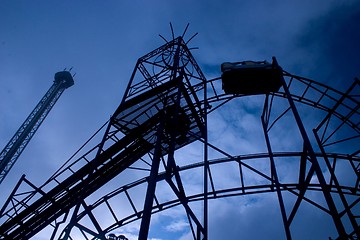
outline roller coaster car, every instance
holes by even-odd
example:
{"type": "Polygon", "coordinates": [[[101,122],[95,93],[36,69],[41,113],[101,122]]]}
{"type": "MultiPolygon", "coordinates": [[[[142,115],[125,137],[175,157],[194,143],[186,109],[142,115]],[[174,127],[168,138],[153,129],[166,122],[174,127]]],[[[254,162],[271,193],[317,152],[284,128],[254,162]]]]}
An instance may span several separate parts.
{"type": "Polygon", "coordinates": [[[272,92],[277,92],[280,88],[282,84],[282,70],[280,66],[278,66],[276,60],[274,59],[272,64],[266,61],[262,61],[258,62],[252,61],[235,62],[235,63],[226,62],[221,64],[222,78],[222,88],[226,94],[242,94],[249,95],[262,94],[266,94],[272,92]]]}

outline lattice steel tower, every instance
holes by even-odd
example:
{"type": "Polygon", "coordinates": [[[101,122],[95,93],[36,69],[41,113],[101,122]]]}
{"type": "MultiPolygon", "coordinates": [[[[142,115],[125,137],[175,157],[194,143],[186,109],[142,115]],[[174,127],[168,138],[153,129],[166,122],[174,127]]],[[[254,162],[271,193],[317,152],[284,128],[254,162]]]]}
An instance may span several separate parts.
{"type": "Polygon", "coordinates": [[[54,81],[53,85],[49,89],[27,118],[7,144],[0,154],[0,185],[4,179],[15,163],[35,133],[65,89],[68,88],[74,84],[73,76],[67,71],[63,71],[55,74],[54,81]]]}
{"type": "Polygon", "coordinates": [[[283,70],[273,57],[272,63],[249,61],[222,64],[222,77],[207,80],[195,60],[183,37],[185,33],[138,59],[123,98],[107,125],[101,142],[75,160],[71,159],[41,186],[36,187],[23,177],[1,211],[0,239],[29,239],[47,226],[53,226],[51,239],[125,239],[126,234],[125,227],[131,224],[138,224],[137,238],[143,240],[155,235],[150,226],[153,214],[161,214],[172,209],[177,211],[166,217],[181,216],[186,219],[189,235],[193,239],[211,239],[211,202],[228,198],[239,198],[239,208],[244,202],[240,199],[250,196],[266,195],[276,202],[283,238],[292,239],[304,206],[314,209],[329,219],[328,237],[343,239],[359,239],[359,141],[360,131],[359,100],[360,84],[358,79],[345,93],[311,80],[293,75],[283,70]],[[240,135],[244,138],[255,138],[255,143],[246,150],[244,141],[228,141],[224,134],[225,129],[212,120],[212,116],[232,118],[228,125],[241,126],[227,135],[231,137],[240,135]],[[245,114],[240,111],[243,99],[252,100],[251,126],[242,126],[240,121],[245,114]],[[310,117],[320,120],[314,125],[310,117]],[[253,107],[260,102],[260,107],[253,107]]]}

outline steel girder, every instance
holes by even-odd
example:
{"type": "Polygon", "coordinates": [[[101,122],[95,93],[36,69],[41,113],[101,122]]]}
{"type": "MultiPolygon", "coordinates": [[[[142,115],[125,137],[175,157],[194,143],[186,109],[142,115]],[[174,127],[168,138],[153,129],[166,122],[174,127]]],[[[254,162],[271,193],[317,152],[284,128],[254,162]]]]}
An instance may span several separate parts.
{"type": "MultiPolygon", "coordinates": [[[[28,184],[32,190],[23,194],[16,190],[8,200],[14,205],[5,206],[1,212],[2,218],[8,218],[0,228],[9,236],[16,238],[31,237],[53,221],[55,230],[52,238],[75,238],[77,232],[86,239],[105,239],[109,233],[146,216],[148,220],[142,223],[141,231],[148,230],[151,215],[176,206],[183,207],[193,239],[207,239],[208,226],[207,222],[208,200],[247,195],[275,193],[279,203],[286,239],[292,239],[291,228],[301,206],[306,203],[327,214],[333,221],[340,238],[358,239],[357,206],[359,199],[359,143],[342,148],[340,144],[356,140],[360,134],[359,127],[359,80],[345,93],[308,79],[292,75],[284,71],[284,86],[280,91],[265,96],[263,108],[259,115],[263,136],[264,153],[237,155],[212,143],[208,138],[207,119],[231,101],[245,96],[223,94],[219,88],[219,79],[206,80],[187,47],[180,37],[151,52],[138,60],[122,102],[111,119],[101,143],[76,160],[68,163],[42,186],[37,188],[24,178],[22,183],[28,184]],[[279,132],[290,130],[281,128],[290,123],[301,132],[297,134],[296,151],[279,151],[274,139],[279,132]],[[129,172],[140,172],[141,177],[136,178],[118,188],[110,190],[97,200],[92,195],[114,178],[121,176],[129,176],[129,172]],[[233,172],[235,163],[238,180],[236,186],[222,186],[215,174],[221,164],[230,164],[233,172]],[[309,130],[306,125],[306,115],[302,115],[303,105],[321,113],[323,120],[314,131],[314,137],[310,137],[309,130]],[[183,149],[201,142],[203,159],[191,159],[192,164],[186,164],[177,153],[184,154],[183,149]],[[295,177],[284,176],[284,170],[281,165],[282,161],[291,162],[296,172],[295,177]],[[122,198],[121,203],[129,205],[131,211],[126,214],[119,214],[114,201],[118,197],[122,198]],[[186,172],[193,170],[198,178],[194,179],[199,187],[194,191],[190,188],[186,172]],[[144,202],[131,195],[138,186],[146,186],[142,189],[144,202]],[[335,177],[344,170],[344,164],[351,180],[344,182],[335,177]],[[312,199],[308,192],[318,192],[322,194],[326,203],[312,199]],[[171,197],[164,196],[159,189],[167,189],[172,193],[171,197]],[[289,205],[285,192],[293,196],[293,202],[289,205]],[[210,160],[213,155],[223,155],[221,159],[210,160]],[[350,219],[350,227],[344,225],[344,218],[350,219]],[[103,220],[105,214],[110,220],[106,225],[103,220]],[[202,202],[202,208],[193,205],[202,202]],[[175,128],[168,125],[176,122],[175,128]],[[20,225],[13,224],[17,222],[27,223],[20,225]],[[202,217],[199,212],[206,212],[202,217]]],[[[144,240],[148,233],[140,233],[144,240]]]]}

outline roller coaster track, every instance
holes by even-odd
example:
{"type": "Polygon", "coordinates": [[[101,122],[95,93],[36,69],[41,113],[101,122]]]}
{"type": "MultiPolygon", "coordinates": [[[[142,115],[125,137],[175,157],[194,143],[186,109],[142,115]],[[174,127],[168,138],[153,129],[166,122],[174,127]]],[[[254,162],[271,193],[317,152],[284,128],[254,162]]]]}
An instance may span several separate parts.
{"type": "MultiPolygon", "coordinates": [[[[74,206],[81,205],[87,210],[76,212],[71,221],[74,225],[94,238],[104,238],[105,234],[119,227],[139,219],[143,216],[143,211],[133,207],[134,211],[130,214],[122,217],[116,215],[109,203],[110,199],[121,194],[125,194],[131,206],[133,201],[126,191],[148,182],[148,177],[143,178],[119,188],[101,198],[92,204],[85,204],[84,199],[89,196],[125,170],[141,159],[146,154],[153,155],[155,133],[155,129],[162,120],[161,110],[157,104],[166,96],[171,102],[176,102],[177,86],[169,81],[168,85],[172,92],[145,103],[149,105],[146,111],[153,108],[160,113],[152,116],[147,116],[147,120],[141,123],[138,127],[122,129],[123,134],[119,137],[121,127],[116,128],[116,124],[112,118],[108,127],[115,127],[114,132],[108,131],[104,141],[53,176],[42,187],[36,187],[24,178],[18,183],[27,182],[34,190],[26,193],[18,193],[16,188],[1,211],[0,239],[29,239],[47,226],[53,223],[62,216],[66,216],[74,206]],[[93,211],[100,206],[105,206],[112,214],[113,224],[104,228],[96,225],[97,232],[79,223],[86,215],[94,217],[93,211]],[[22,200],[15,200],[21,194],[22,200]],[[104,142],[108,144],[107,148],[103,147],[104,142]]],[[[309,178],[313,173],[308,173],[289,183],[280,183],[274,179],[273,172],[265,173],[248,163],[254,159],[265,158],[275,159],[296,158],[300,165],[306,157],[306,151],[300,152],[274,152],[245,155],[231,156],[224,153],[227,158],[208,160],[210,189],[207,193],[199,192],[184,196],[183,201],[179,198],[162,201],[157,196],[151,212],[155,213],[188,202],[194,202],[207,199],[280,191],[287,191],[304,201],[308,202],[331,215],[328,209],[304,196],[301,190],[305,184],[308,190],[321,191],[326,187],[331,192],[358,197],[349,206],[339,213],[340,217],[350,212],[352,207],[360,201],[359,194],[359,149],[355,149],[351,154],[337,153],[316,153],[317,157],[331,159],[332,167],[331,172],[336,172],[336,161],[344,161],[353,168],[354,182],[350,185],[345,185],[329,180],[327,187],[301,178],[309,178]],[[241,179],[239,187],[218,190],[209,168],[216,167],[219,163],[236,163],[241,173],[245,168],[263,179],[261,183],[248,185],[241,179]]],[[[360,87],[358,78],[354,83],[349,91],[344,93],[320,83],[304,78],[283,72],[287,80],[286,84],[294,101],[321,110],[328,114],[326,118],[335,117],[342,122],[341,127],[346,124],[353,130],[357,138],[360,134],[359,94],[352,94],[352,89],[360,87]]],[[[204,83],[191,86],[179,86],[180,91],[185,102],[195,101],[198,107],[194,108],[187,105],[181,106],[187,114],[191,113],[193,117],[204,109],[209,107],[208,115],[234,98],[244,97],[240,95],[227,95],[218,90],[219,78],[205,82],[209,93],[205,99],[193,99],[197,92],[203,90],[204,83]]],[[[165,181],[172,185],[171,177],[184,171],[204,167],[204,161],[190,165],[178,166],[169,176],[168,172],[158,173],[157,181],[165,181]]],[[[200,120],[194,119],[195,125],[191,125],[189,134],[195,136],[182,141],[176,148],[177,149],[196,141],[205,141],[201,135],[192,133],[192,129],[201,132],[200,120]]],[[[289,98],[285,91],[268,94],[268,98],[289,98]]],[[[297,209],[294,206],[287,220],[290,225],[297,209]]],[[[162,156],[170,153],[165,139],[162,156]]],[[[133,98],[132,106],[137,106],[136,98],[143,96],[139,94],[133,98]]],[[[272,124],[276,123],[288,110],[284,111],[272,124]]],[[[145,99],[151,99],[155,94],[149,94],[145,99]]],[[[242,172],[239,177],[243,180],[245,176],[242,172]]],[[[358,234],[352,231],[349,236],[358,234]]],[[[184,74],[184,80],[189,81],[184,74]]],[[[140,119],[140,115],[135,118],[140,119]]],[[[219,150],[214,146],[209,146],[219,150]]]]}

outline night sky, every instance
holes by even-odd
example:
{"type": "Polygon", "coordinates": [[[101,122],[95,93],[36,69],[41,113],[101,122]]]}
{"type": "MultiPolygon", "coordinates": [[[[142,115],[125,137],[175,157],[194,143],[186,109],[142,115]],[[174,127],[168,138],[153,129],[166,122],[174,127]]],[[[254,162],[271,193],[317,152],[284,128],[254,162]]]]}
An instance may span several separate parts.
{"type": "MultiPolygon", "coordinates": [[[[343,91],[349,87],[355,77],[360,75],[360,29],[360,2],[355,0],[301,0],[217,1],[213,0],[189,1],[166,1],[162,0],[146,1],[80,1],[0,0],[0,148],[4,147],[51,85],[56,72],[71,68],[74,75],[75,85],[65,91],[0,187],[1,191],[0,205],[2,205],[22,174],[39,186],[50,177],[113,113],[121,100],[137,59],[165,43],[158,35],[171,40],[170,21],[174,28],[175,36],[181,35],[189,22],[186,38],[199,33],[190,43],[190,47],[200,47],[192,53],[208,79],[220,77],[220,64],[225,61],[264,60],[271,61],[271,56],[276,56],[279,63],[286,71],[318,81],[343,91]]],[[[210,209],[222,209],[213,212],[209,239],[284,239],[281,219],[272,217],[278,209],[270,207],[263,201],[250,197],[241,200],[241,206],[235,198],[230,198],[221,203],[216,202],[210,209]],[[257,232],[259,219],[268,219],[260,227],[265,235],[257,232]],[[238,211],[233,211],[234,206],[239,206],[238,211]]],[[[241,109],[232,110],[226,106],[222,116],[215,115],[211,126],[217,126],[214,135],[227,132],[227,127],[237,121],[233,113],[248,113],[243,119],[244,134],[253,135],[248,139],[256,141],[256,130],[252,131],[252,113],[256,112],[249,104],[258,104],[256,99],[240,103],[241,109]]],[[[319,225],[306,224],[307,218],[314,218],[314,215],[303,215],[304,227],[297,230],[294,239],[327,239],[327,221],[322,222],[319,215],[319,225]]],[[[170,233],[177,232],[176,239],[189,239],[182,220],[162,222],[170,233]]],[[[258,152],[257,146],[244,140],[241,150],[245,153],[258,152]]],[[[232,137],[223,134],[224,146],[228,145],[231,153],[232,137]]],[[[166,235],[158,236],[156,232],[151,232],[151,239],[167,239],[166,235]]],[[[127,228],[129,236],[136,238],[133,229],[127,228]]],[[[45,234],[34,239],[48,239],[45,234]]]]}

